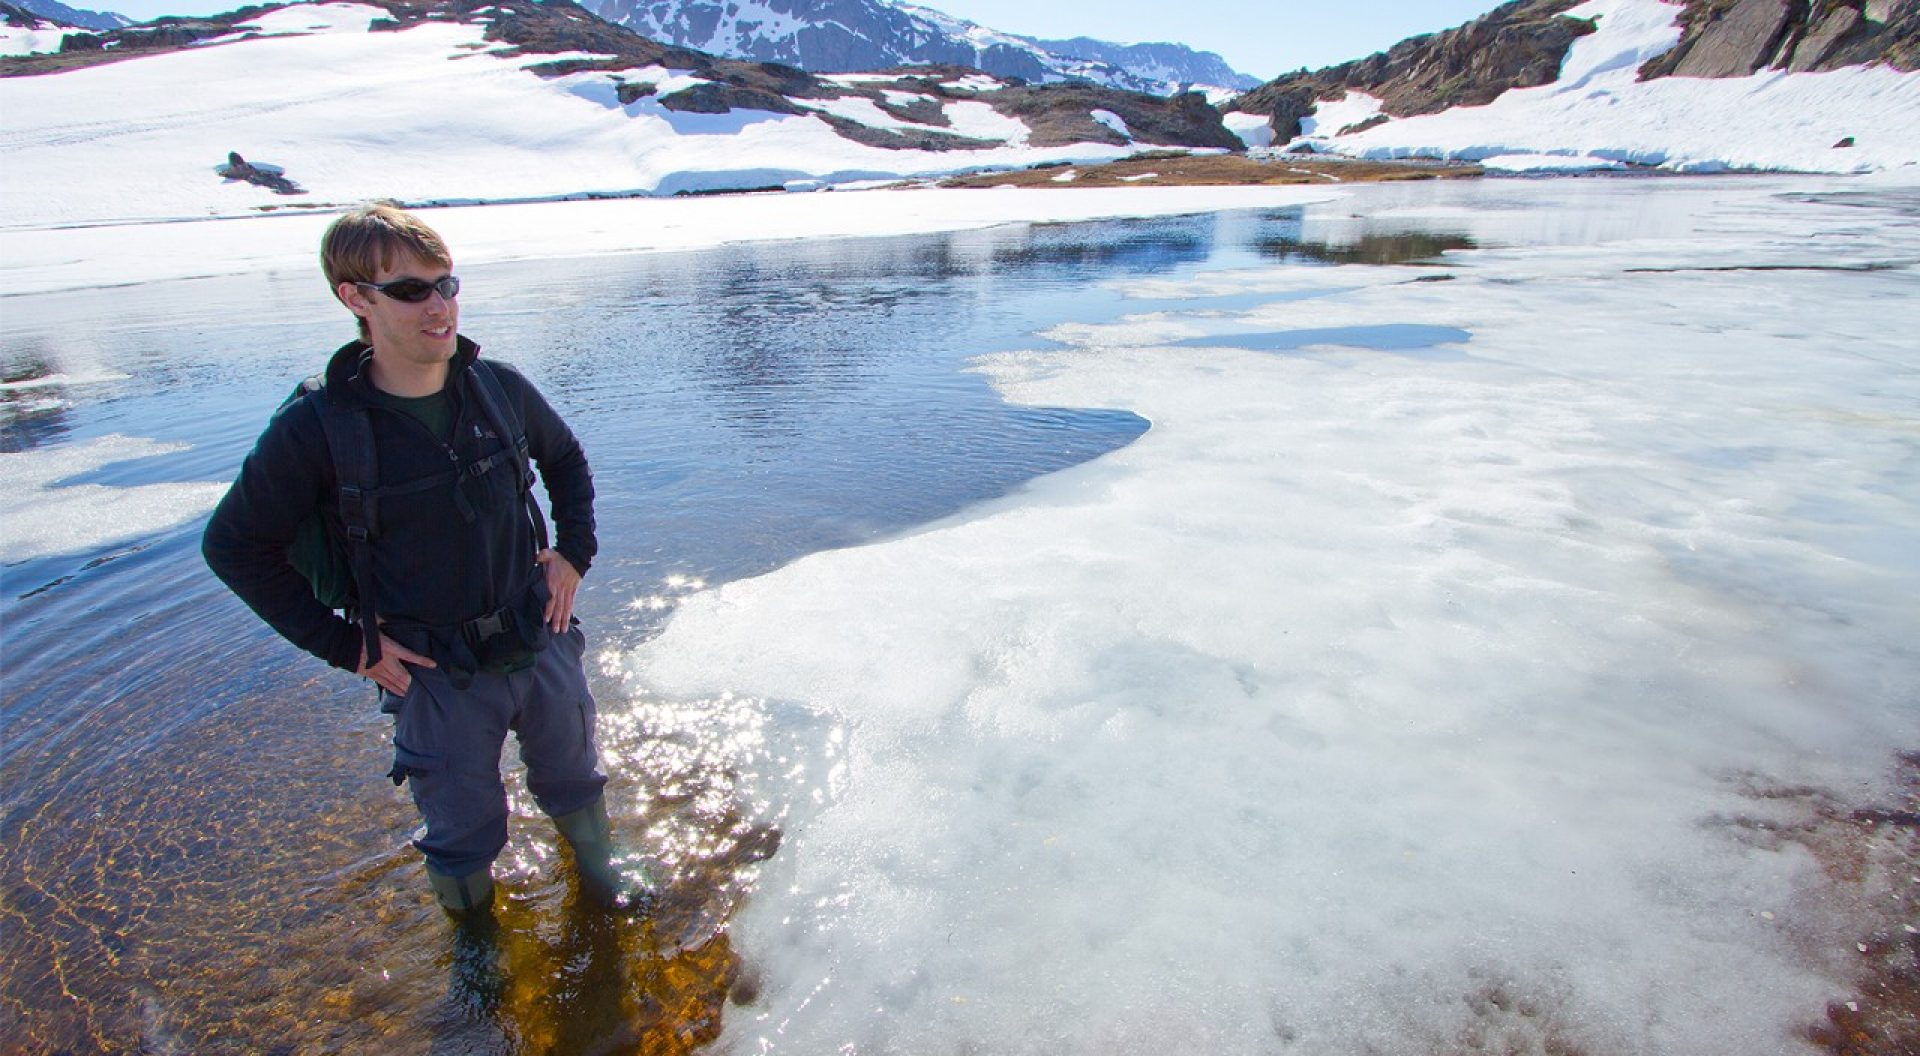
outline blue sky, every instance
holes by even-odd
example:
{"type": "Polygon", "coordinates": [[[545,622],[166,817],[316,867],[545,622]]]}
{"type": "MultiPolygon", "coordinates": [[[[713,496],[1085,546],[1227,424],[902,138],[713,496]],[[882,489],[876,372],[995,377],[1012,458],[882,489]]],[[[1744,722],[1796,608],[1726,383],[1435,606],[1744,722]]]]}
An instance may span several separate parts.
{"type": "MultiPolygon", "coordinates": [[[[1236,69],[1264,78],[1304,66],[1315,68],[1369,55],[1409,36],[1459,25],[1499,5],[1497,0],[1209,0],[932,0],[920,4],[1002,31],[1042,37],[1088,36],[1120,42],[1171,41],[1222,54],[1236,69]]],[[[251,0],[67,0],[72,7],[110,9],[140,20],[167,14],[208,14],[243,6],[251,0]]]]}

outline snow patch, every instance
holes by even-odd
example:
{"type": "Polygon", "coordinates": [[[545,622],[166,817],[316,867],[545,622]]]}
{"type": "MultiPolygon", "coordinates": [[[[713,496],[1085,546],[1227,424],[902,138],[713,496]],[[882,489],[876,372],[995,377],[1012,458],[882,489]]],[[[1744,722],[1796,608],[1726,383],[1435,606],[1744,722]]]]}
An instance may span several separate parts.
{"type": "Polygon", "coordinates": [[[1248,149],[1260,149],[1270,147],[1273,141],[1273,131],[1268,116],[1238,111],[1234,111],[1224,114],[1223,122],[1228,129],[1239,138],[1248,149]]]}
{"type": "Polygon", "coordinates": [[[1499,155],[1480,160],[1480,164],[1489,171],[1522,173],[1583,172],[1625,168],[1620,162],[1588,156],[1578,156],[1531,154],[1499,155]]]}
{"type": "Polygon", "coordinates": [[[67,34],[87,31],[67,27],[61,27],[48,23],[41,23],[38,27],[32,28],[9,25],[0,25],[0,56],[20,56],[34,54],[58,53],[67,34]]]}
{"type": "Polygon", "coordinates": [[[211,510],[228,488],[225,483],[185,483],[114,487],[86,484],[60,486],[57,482],[113,463],[160,456],[186,450],[185,445],[160,443],[150,439],[111,435],[90,441],[24,452],[0,453],[0,492],[10,497],[0,512],[0,560],[10,563],[65,553],[82,552],[155,534],[195,519],[211,510]]]}
{"type": "Polygon", "coordinates": [[[1344,129],[1375,119],[1383,114],[1383,101],[1364,92],[1349,91],[1339,99],[1319,101],[1312,114],[1301,119],[1301,138],[1314,137],[1323,138],[1337,135],[1344,129]]]}

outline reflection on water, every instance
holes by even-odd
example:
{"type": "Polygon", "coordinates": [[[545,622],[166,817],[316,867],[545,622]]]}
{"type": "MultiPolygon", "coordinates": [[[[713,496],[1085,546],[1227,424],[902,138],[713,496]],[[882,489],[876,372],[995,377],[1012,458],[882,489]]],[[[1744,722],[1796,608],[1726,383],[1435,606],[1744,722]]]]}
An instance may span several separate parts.
{"type": "Polygon", "coordinates": [[[1434,263],[1447,251],[1473,249],[1479,244],[1473,237],[1457,229],[1427,227],[1403,223],[1378,226],[1357,215],[1344,224],[1326,216],[1327,209],[1314,208],[1311,223],[1308,208],[1297,208],[1271,211],[1264,215],[1265,229],[1252,246],[1263,259],[1288,263],[1391,265],[1434,263]]]}
{"type": "Polygon", "coordinates": [[[68,431],[66,412],[70,404],[63,393],[67,381],[52,368],[45,353],[29,345],[0,364],[0,453],[27,450],[59,441],[68,431]]]}
{"type": "MultiPolygon", "coordinates": [[[[0,565],[6,668],[0,795],[0,1035],[26,1051],[605,1053],[690,1051],[717,1035],[728,1000],[751,998],[751,972],[730,947],[724,926],[791,821],[831,800],[842,731],[826,718],[777,701],[639,701],[595,663],[610,808],[621,836],[654,859],[668,882],[658,913],[645,921],[610,916],[577,898],[565,849],[513,776],[511,845],[496,867],[501,894],[494,919],[456,928],[431,901],[410,839],[413,807],[386,780],[389,727],[363,688],[284,646],[211,578],[197,556],[198,518],[171,530],[0,565]]],[[[1147,427],[1130,413],[1009,406],[964,365],[970,356],[1030,344],[1032,331],[1091,305],[1121,305],[1098,281],[1248,255],[1263,220],[1209,217],[1006,229],[956,236],[730,248],[693,254],[465,267],[464,330],[533,377],[581,435],[595,466],[602,551],[580,605],[602,663],[651,634],[686,592],[928,522],[1129,442],[1147,427]]],[[[0,356],[0,457],[37,459],[116,435],[160,454],[81,469],[53,486],[140,487],[228,480],[273,407],[351,331],[316,276],[273,274],[8,299],[0,356]]]]}
{"type": "Polygon", "coordinates": [[[1393,265],[1436,262],[1447,251],[1474,249],[1476,244],[1472,238],[1458,234],[1407,231],[1388,234],[1367,232],[1348,244],[1301,240],[1297,237],[1267,239],[1259,245],[1260,252],[1270,258],[1289,262],[1307,261],[1331,264],[1356,264],[1393,265]]]}
{"type": "MultiPolygon", "coordinates": [[[[964,365],[972,355],[1034,346],[1036,330],[1143,310],[1100,284],[1114,278],[1260,266],[1276,257],[1309,262],[1421,259],[1473,243],[1423,221],[1405,238],[1375,223],[1333,237],[1346,221],[1286,212],[1009,228],[963,235],[732,247],[701,253],[463,267],[465,331],[530,374],[582,437],[595,467],[602,549],[580,604],[593,640],[610,808],[621,836],[658,860],[670,887],[653,920],[611,918],[577,898],[565,852],[514,776],[510,848],[496,867],[502,895],[494,920],[456,929],[433,904],[408,839],[416,819],[404,793],[386,782],[389,728],[365,689],[287,648],[212,580],[197,556],[198,521],[131,542],[11,562],[0,568],[6,683],[0,703],[0,1034],[27,1051],[605,1053],[692,1051],[718,1034],[729,1001],[752,1001],[752,969],[730,948],[725,925],[788,828],[833,800],[845,733],[830,718],[778,700],[636,700],[612,672],[616,657],[654,632],[685,593],[927,523],[1128,443],[1147,427],[1131,413],[1009,406],[964,365]]],[[[272,274],[8,299],[0,379],[66,378],[32,411],[32,387],[0,388],[0,453],[29,458],[115,434],[178,446],[167,455],[93,468],[76,480],[107,487],[228,480],[275,405],[351,331],[316,275],[272,274]]],[[[1460,337],[1428,330],[1373,332],[1380,348],[1424,348],[1460,337]]],[[[1318,331],[1246,336],[1281,349],[1318,331]]]]}

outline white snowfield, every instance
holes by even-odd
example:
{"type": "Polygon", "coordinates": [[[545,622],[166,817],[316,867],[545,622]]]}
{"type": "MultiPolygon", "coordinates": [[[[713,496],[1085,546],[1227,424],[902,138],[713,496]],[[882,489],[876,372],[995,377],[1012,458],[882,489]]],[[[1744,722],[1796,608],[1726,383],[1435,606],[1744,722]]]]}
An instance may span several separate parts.
{"type": "MultiPolygon", "coordinates": [[[[1103,161],[1150,148],[1151,144],[1028,147],[1026,126],[973,101],[948,104],[953,133],[1005,143],[1003,147],[963,152],[895,151],[854,144],[814,116],[738,110],[722,115],[676,113],[649,97],[622,106],[615,79],[654,82],[663,94],[696,82],[679,71],[592,72],[545,80],[524,69],[557,56],[500,57],[480,26],[430,23],[397,32],[367,32],[368,23],[387,12],[358,4],[319,4],[275,9],[251,23],[263,36],[57,74],[0,80],[0,152],[7,158],[0,227],[253,215],[265,209],[341,205],[381,196],[419,202],[472,202],[775,187],[798,181],[839,183],[1058,161],[1103,161]],[[288,197],[217,175],[229,152],[279,168],[307,194],[288,197]]],[[[898,120],[852,103],[821,107],[881,127],[902,127],[898,120]]]]}
{"type": "Polygon", "coordinates": [[[1140,314],[1055,326],[1029,351],[992,355],[980,366],[1011,399],[1032,405],[1127,408],[1153,423],[1132,445],[944,522],[872,545],[835,550],[685,598],[663,633],[628,656],[634,696],[652,711],[706,713],[722,728],[827,727],[837,732],[767,771],[765,795],[792,810],[784,844],[732,934],[763,983],[753,1005],[729,1011],[724,1054],[979,1053],[1044,1056],[1403,1056],[1463,1052],[1815,1056],[1802,1030],[1855,991],[1861,937],[1910,918],[1911,870],[1869,860],[1858,885],[1834,882],[1822,842],[1848,855],[1868,841],[1848,824],[1819,822],[1822,803],[1898,802],[1892,753],[1915,743],[1913,642],[1920,639],[1915,345],[1911,270],[1852,270],[1915,257],[1915,227],[1867,198],[1878,178],[1479,182],[1365,187],[1306,218],[1303,239],[1348,243],[1376,225],[1464,233],[1486,249],[1447,254],[1445,268],[1268,264],[1125,281],[1140,314]]]}
{"type": "Polygon", "coordinates": [[[1738,79],[1669,78],[1636,81],[1640,64],[1670,49],[1680,41],[1679,6],[1659,0],[1592,0],[1567,12],[1570,17],[1596,19],[1597,31],[1574,42],[1557,82],[1536,88],[1509,90],[1489,104],[1394,120],[1345,136],[1339,131],[1377,114],[1379,102],[1359,93],[1320,105],[1297,141],[1328,152],[1372,159],[1428,157],[1489,162],[1490,167],[1521,170],[1597,168],[1629,163],[1678,171],[1767,170],[1853,174],[1920,164],[1920,75],[1882,66],[1797,74],[1769,71],[1738,79]]]}

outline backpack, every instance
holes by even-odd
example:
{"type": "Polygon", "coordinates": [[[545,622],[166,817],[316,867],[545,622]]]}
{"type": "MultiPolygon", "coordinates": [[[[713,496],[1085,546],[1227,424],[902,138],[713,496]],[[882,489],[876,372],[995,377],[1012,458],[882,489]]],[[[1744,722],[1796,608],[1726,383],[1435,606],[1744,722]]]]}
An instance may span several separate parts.
{"type": "MultiPolygon", "coordinates": [[[[363,405],[346,406],[328,396],[323,373],[305,379],[289,400],[312,398],[324,432],[336,480],[335,501],[344,535],[335,534],[328,520],[318,512],[302,524],[288,557],[322,604],[343,612],[361,627],[366,665],[377,663],[381,657],[377,604],[372,587],[372,547],[380,536],[378,509],[381,497],[415,493],[455,481],[463,474],[480,477],[507,459],[513,464],[519,493],[531,516],[538,551],[549,547],[546,523],[532,492],[534,479],[525,432],[493,370],[484,360],[474,359],[469,367],[474,383],[471,388],[480,412],[504,444],[501,450],[469,465],[406,484],[388,487],[379,484],[377,457],[368,409],[363,405]]],[[[454,487],[455,505],[470,520],[474,514],[463,490],[454,487]]]]}

